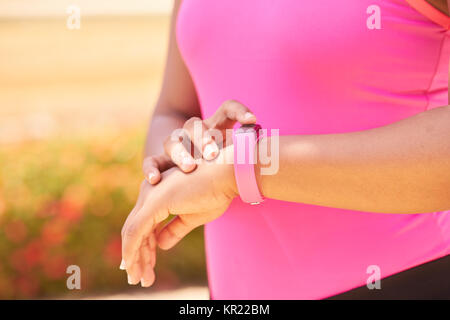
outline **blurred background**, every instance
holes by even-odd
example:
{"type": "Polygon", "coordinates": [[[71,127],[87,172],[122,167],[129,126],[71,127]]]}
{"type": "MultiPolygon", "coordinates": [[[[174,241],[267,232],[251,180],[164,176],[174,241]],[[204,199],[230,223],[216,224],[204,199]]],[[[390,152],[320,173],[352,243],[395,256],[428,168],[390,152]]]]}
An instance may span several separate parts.
{"type": "Polygon", "coordinates": [[[159,91],[166,53],[172,0],[0,0],[0,299],[42,298],[135,298],[200,299],[207,298],[203,230],[196,230],[171,251],[158,253],[155,287],[148,289],[128,286],[125,272],[119,270],[121,255],[120,230],[137,197],[141,174],[142,151],[146,128],[159,91]],[[78,265],[81,270],[81,290],[69,290],[66,285],[68,265],[78,265]],[[74,8],[80,10],[79,30],[74,20],[74,8]]]}

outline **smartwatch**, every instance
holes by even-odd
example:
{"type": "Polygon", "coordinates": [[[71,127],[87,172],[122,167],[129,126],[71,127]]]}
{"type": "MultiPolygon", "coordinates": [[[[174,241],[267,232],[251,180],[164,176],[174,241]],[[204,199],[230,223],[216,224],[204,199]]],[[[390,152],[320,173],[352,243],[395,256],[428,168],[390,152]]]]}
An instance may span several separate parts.
{"type": "Polygon", "coordinates": [[[239,128],[233,131],[233,136],[232,134],[234,149],[234,170],[236,183],[239,194],[242,201],[253,205],[258,204],[264,201],[264,199],[258,187],[255,175],[255,170],[254,166],[257,160],[256,153],[257,144],[260,137],[260,132],[261,126],[257,124],[250,125],[243,125],[239,128]]]}

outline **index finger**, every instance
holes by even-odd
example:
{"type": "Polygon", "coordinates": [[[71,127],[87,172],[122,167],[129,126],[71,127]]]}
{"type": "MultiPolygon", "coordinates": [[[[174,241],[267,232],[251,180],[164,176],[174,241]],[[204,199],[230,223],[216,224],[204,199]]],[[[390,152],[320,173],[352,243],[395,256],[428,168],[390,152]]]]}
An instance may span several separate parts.
{"type": "Polygon", "coordinates": [[[146,201],[140,210],[131,217],[125,230],[122,236],[122,257],[125,262],[126,269],[127,268],[132,265],[138,252],[144,237],[154,229],[158,222],[164,219],[168,216],[168,213],[163,211],[162,207],[157,207],[156,201],[146,201]]]}
{"type": "Polygon", "coordinates": [[[215,113],[209,118],[204,120],[205,124],[209,127],[224,128],[232,128],[235,123],[238,122],[242,124],[252,124],[256,122],[256,118],[254,114],[244,105],[237,101],[233,100],[228,100],[223,103],[215,113]]]}

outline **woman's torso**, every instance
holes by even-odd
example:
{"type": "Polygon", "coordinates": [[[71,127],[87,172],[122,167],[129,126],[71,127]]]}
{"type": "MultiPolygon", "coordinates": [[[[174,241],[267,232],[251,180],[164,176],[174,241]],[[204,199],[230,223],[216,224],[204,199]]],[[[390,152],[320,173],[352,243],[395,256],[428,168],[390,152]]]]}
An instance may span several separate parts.
{"type": "MultiPolygon", "coordinates": [[[[414,115],[428,109],[448,104],[448,65],[450,54],[450,30],[439,23],[448,21],[437,15],[438,20],[432,21],[403,0],[361,0],[341,1],[255,0],[237,1],[184,0],[179,13],[177,27],[178,44],[196,87],[204,116],[211,116],[224,100],[235,99],[246,105],[257,115],[259,123],[266,128],[279,128],[281,134],[318,134],[357,131],[382,126],[414,115]]],[[[224,215],[206,227],[206,248],[210,286],[213,298],[323,298],[364,284],[369,276],[366,272],[369,265],[377,265],[383,277],[450,253],[450,212],[409,215],[393,215],[369,213],[269,200],[258,206],[249,206],[236,199],[224,215]]],[[[410,1],[413,6],[421,1],[410,1]]]]}

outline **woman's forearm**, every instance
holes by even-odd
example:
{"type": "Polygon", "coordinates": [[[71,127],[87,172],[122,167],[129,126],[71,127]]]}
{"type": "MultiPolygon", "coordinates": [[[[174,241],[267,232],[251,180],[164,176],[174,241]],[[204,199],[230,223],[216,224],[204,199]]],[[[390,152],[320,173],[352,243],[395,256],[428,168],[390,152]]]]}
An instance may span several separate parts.
{"type": "MultiPolygon", "coordinates": [[[[338,134],[295,136],[280,136],[279,171],[273,175],[258,175],[258,183],[264,195],[269,198],[332,207],[373,212],[396,213],[423,213],[450,209],[450,105],[428,111],[407,119],[379,128],[358,132],[338,134]]],[[[260,170],[259,164],[255,170],[260,170]]]]}
{"type": "Polygon", "coordinates": [[[163,143],[166,138],[172,134],[175,129],[183,127],[183,123],[190,117],[174,111],[163,112],[155,113],[152,118],[148,130],[146,140],[144,153],[144,157],[152,155],[163,154],[164,152],[164,147],[163,143]]]}
{"type": "Polygon", "coordinates": [[[201,113],[196,91],[189,72],[180,53],[176,39],[176,24],[178,12],[181,5],[182,0],[175,0],[172,13],[168,51],[161,91],[148,130],[144,153],[144,157],[153,155],[164,154],[164,148],[163,143],[166,138],[172,134],[175,129],[183,127],[184,122],[188,119],[194,116],[200,117],[201,113]]]}

